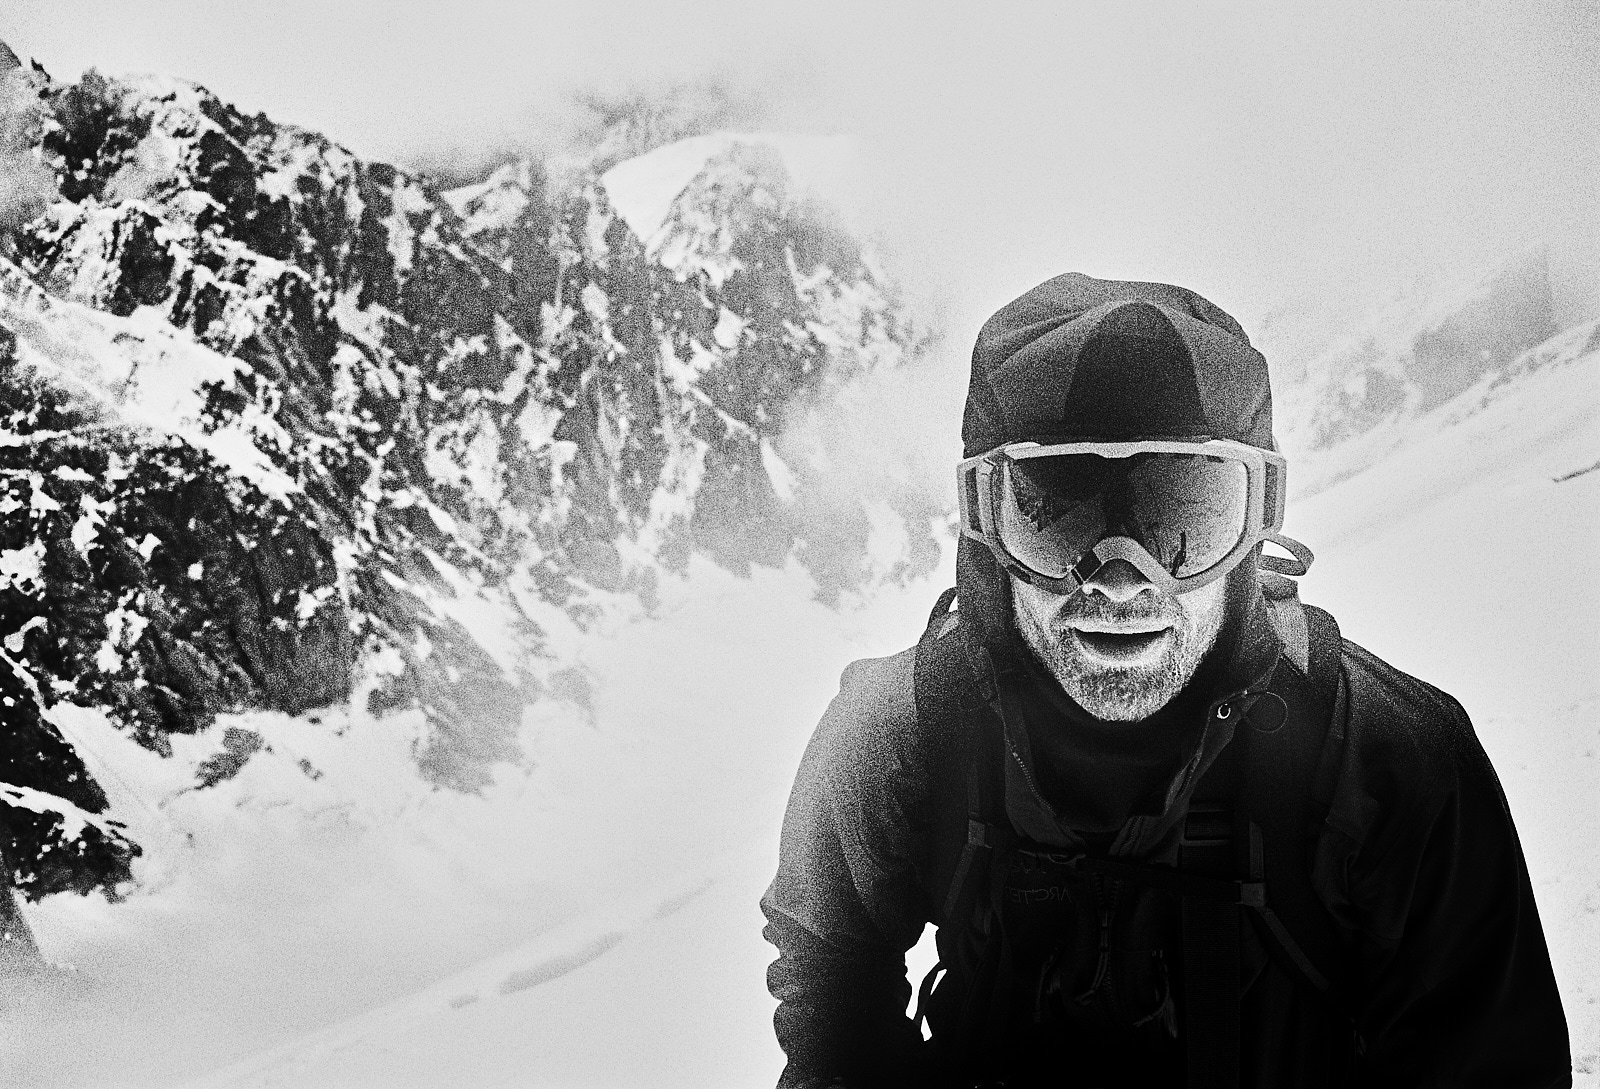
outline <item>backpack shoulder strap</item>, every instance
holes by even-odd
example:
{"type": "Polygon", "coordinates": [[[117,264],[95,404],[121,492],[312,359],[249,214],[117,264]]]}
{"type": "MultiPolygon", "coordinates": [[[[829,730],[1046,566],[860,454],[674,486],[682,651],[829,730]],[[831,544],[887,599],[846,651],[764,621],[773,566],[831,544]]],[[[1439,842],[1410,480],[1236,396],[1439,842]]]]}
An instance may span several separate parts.
{"type": "Polygon", "coordinates": [[[1332,616],[1301,604],[1293,582],[1278,576],[1266,599],[1289,667],[1275,669],[1271,688],[1246,704],[1234,737],[1197,786],[1185,822],[1178,867],[1195,887],[1182,895],[1181,914],[1186,997],[1185,1030],[1189,1086],[1231,1089],[1239,1084],[1238,1050],[1243,918],[1251,918],[1270,954],[1343,1013],[1345,1009],[1342,970],[1350,961],[1339,930],[1311,887],[1310,868],[1313,833],[1327,809],[1327,794],[1323,789],[1329,737],[1336,719],[1340,638],[1332,616]],[[1230,903],[1202,893],[1199,882],[1226,874],[1243,875],[1238,898],[1230,903]]]}
{"type": "Polygon", "coordinates": [[[950,607],[955,591],[946,591],[934,609],[917,648],[914,687],[919,730],[938,730],[954,742],[948,750],[956,756],[948,786],[965,794],[964,811],[952,806],[935,815],[935,836],[943,846],[932,870],[934,922],[938,925],[939,963],[919,988],[915,1020],[942,1021],[934,1035],[940,1056],[964,1069],[997,1052],[994,1045],[1005,1034],[1007,1005],[1000,998],[1010,993],[1007,944],[1000,936],[1000,905],[1009,857],[1016,838],[1005,813],[1003,739],[999,708],[1006,690],[986,649],[974,648],[950,607]],[[949,817],[964,817],[959,826],[949,817]]]}
{"type": "Polygon", "coordinates": [[[936,922],[965,918],[977,904],[972,903],[980,865],[1007,837],[1010,828],[1004,817],[1003,769],[999,750],[991,751],[999,742],[993,712],[982,696],[987,685],[993,685],[993,678],[980,676],[966,640],[959,631],[959,610],[951,608],[957,594],[953,587],[940,595],[917,646],[914,680],[914,697],[919,730],[956,732],[964,736],[963,778],[966,802],[964,837],[936,922]]]}
{"type": "Polygon", "coordinates": [[[1336,620],[1324,610],[1302,604],[1292,590],[1269,600],[1273,621],[1284,641],[1284,657],[1294,668],[1276,670],[1270,692],[1283,702],[1286,712],[1280,723],[1255,723],[1248,715],[1236,741],[1243,741],[1235,815],[1240,860],[1252,880],[1264,881],[1266,902],[1252,912],[1271,947],[1284,956],[1300,976],[1335,1003],[1339,1003],[1349,959],[1345,938],[1311,886],[1311,865],[1316,831],[1326,815],[1343,736],[1340,667],[1341,638],[1336,620]]]}

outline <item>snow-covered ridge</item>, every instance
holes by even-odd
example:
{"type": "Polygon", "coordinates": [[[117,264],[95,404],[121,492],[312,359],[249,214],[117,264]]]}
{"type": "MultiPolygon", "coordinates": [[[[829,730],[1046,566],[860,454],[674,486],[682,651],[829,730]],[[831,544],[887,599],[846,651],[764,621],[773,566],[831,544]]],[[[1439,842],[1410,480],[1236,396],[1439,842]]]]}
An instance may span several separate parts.
{"type": "MultiPolygon", "coordinates": [[[[659,584],[700,552],[737,571],[799,559],[833,597],[929,554],[933,528],[919,512],[889,563],[869,549],[867,516],[856,534],[813,534],[819,471],[785,459],[780,443],[790,414],[858,377],[912,362],[920,344],[879,272],[847,231],[811,216],[810,183],[790,168],[818,158],[804,139],[761,138],[793,159],[742,160],[749,138],[715,140],[661,214],[705,227],[714,249],[680,248],[672,268],[651,255],[592,172],[552,182],[535,163],[512,164],[451,195],[386,164],[363,162],[323,136],[241,114],[191,82],[153,77],[56,83],[38,71],[5,76],[36,102],[35,155],[54,175],[58,198],[7,242],[0,268],[0,410],[6,410],[7,509],[27,511],[0,542],[9,587],[0,593],[0,638],[15,646],[18,689],[43,693],[2,781],[51,794],[89,814],[107,805],[49,716],[55,699],[98,710],[158,753],[234,711],[301,713],[362,693],[374,711],[413,709],[423,716],[415,760],[429,782],[482,790],[497,763],[519,760],[524,706],[571,683],[562,648],[581,628],[655,606],[659,584]]],[[[130,844],[58,852],[64,864],[34,872],[43,845],[70,846],[49,815],[30,810],[8,852],[29,895],[125,882],[132,873],[130,844]]],[[[262,745],[239,734],[201,777],[242,767],[262,745]]]]}

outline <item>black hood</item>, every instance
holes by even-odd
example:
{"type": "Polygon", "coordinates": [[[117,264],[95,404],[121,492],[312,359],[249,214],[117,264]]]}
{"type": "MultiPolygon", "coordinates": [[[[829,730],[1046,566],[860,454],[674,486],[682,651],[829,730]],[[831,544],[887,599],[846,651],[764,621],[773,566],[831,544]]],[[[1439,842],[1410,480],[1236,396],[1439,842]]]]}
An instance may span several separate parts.
{"type": "MultiPolygon", "coordinates": [[[[963,424],[964,455],[973,457],[1008,442],[1208,437],[1230,439],[1273,450],[1271,399],[1266,363],[1234,318],[1193,291],[1166,284],[1100,280],[1070,272],[1047,281],[1005,306],[984,324],[975,346],[963,424]]],[[[1021,649],[1012,625],[1009,582],[990,552],[978,542],[963,537],[958,544],[957,580],[967,637],[993,648],[1021,649]]],[[[1256,594],[1254,561],[1248,558],[1228,576],[1236,607],[1243,611],[1256,594]]]]}
{"type": "Polygon", "coordinates": [[[1235,320],[1197,293],[1166,284],[1098,280],[1071,272],[1051,279],[1004,307],[984,324],[975,346],[963,427],[965,455],[971,457],[1012,441],[1210,436],[1274,449],[1267,364],[1235,320]]]}

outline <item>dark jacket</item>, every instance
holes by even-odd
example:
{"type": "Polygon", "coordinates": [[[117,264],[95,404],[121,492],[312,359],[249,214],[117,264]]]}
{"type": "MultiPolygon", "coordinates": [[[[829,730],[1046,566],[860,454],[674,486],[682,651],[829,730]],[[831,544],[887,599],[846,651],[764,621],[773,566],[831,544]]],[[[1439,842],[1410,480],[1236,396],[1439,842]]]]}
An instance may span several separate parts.
{"type": "MultiPolygon", "coordinates": [[[[1567,1031],[1524,861],[1502,790],[1463,710],[1454,700],[1346,641],[1338,655],[1339,699],[1318,762],[1328,785],[1325,813],[1308,830],[1303,864],[1318,903],[1336,925],[1344,958],[1345,998],[1331,1004],[1254,940],[1246,942],[1246,981],[1241,1010],[1242,1085],[1281,1087],[1322,1085],[1539,1087],[1571,1085],[1567,1031]]],[[[852,665],[804,755],[785,821],[779,871],[761,903],[780,956],[769,971],[778,1037],[790,1060],[779,1086],[938,1084],[941,1071],[926,1066],[930,1049],[905,1014],[910,994],[903,957],[928,922],[955,925],[940,917],[967,821],[966,770],[974,762],[972,721],[917,714],[914,650],[852,665]]],[[[1112,853],[1161,860],[1190,797],[1175,789],[1168,811],[1125,829],[1112,853]]],[[[1267,653],[1273,687],[1293,705],[1304,702],[1289,683],[1296,677],[1258,610],[1242,621],[1241,644],[1267,653]]],[[[1036,804],[1007,793],[1007,811],[1033,839],[1051,837],[1036,804]]],[[[1233,742],[1206,723],[1190,765],[1209,761],[1233,742]]],[[[962,656],[945,656],[954,671],[962,656]]]]}

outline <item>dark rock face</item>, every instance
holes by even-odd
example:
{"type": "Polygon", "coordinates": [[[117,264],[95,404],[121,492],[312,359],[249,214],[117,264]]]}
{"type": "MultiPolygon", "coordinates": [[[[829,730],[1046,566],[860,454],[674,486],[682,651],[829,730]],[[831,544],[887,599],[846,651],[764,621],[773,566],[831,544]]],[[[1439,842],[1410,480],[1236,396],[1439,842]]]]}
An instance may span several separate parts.
{"type": "MultiPolygon", "coordinates": [[[[393,166],[362,162],[321,136],[241,114],[188,83],[87,77],[71,86],[13,73],[31,97],[31,137],[62,198],[15,232],[0,266],[0,586],[0,686],[7,729],[0,736],[0,781],[36,793],[0,799],[11,880],[28,895],[116,888],[139,850],[106,815],[107,798],[49,716],[60,701],[96,708],[153,751],[170,752],[169,737],[208,730],[220,714],[259,707],[294,714],[349,698],[360,676],[381,678],[369,697],[374,711],[418,708],[429,726],[416,754],[420,774],[444,787],[479,790],[498,761],[515,760],[523,706],[563,675],[539,618],[559,610],[584,625],[608,592],[652,603],[656,582],[700,551],[737,572],[799,556],[828,598],[867,581],[865,512],[846,509],[833,532],[816,533],[814,471],[778,461],[774,446],[790,413],[855,376],[913,359],[920,344],[855,240],[789,191],[782,161],[759,144],[733,143],[682,192],[648,253],[590,172],[553,183],[536,164],[517,164],[446,198],[393,166]],[[507,640],[485,639],[454,607],[475,594],[513,618],[507,640]]],[[[238,772],[262,739],[231,725],[197,773],[202,787],[238,772]]],[[[911,553],[896,573],[908,576],[938,558],[924,511],[907,511],[911,553]]]]}

